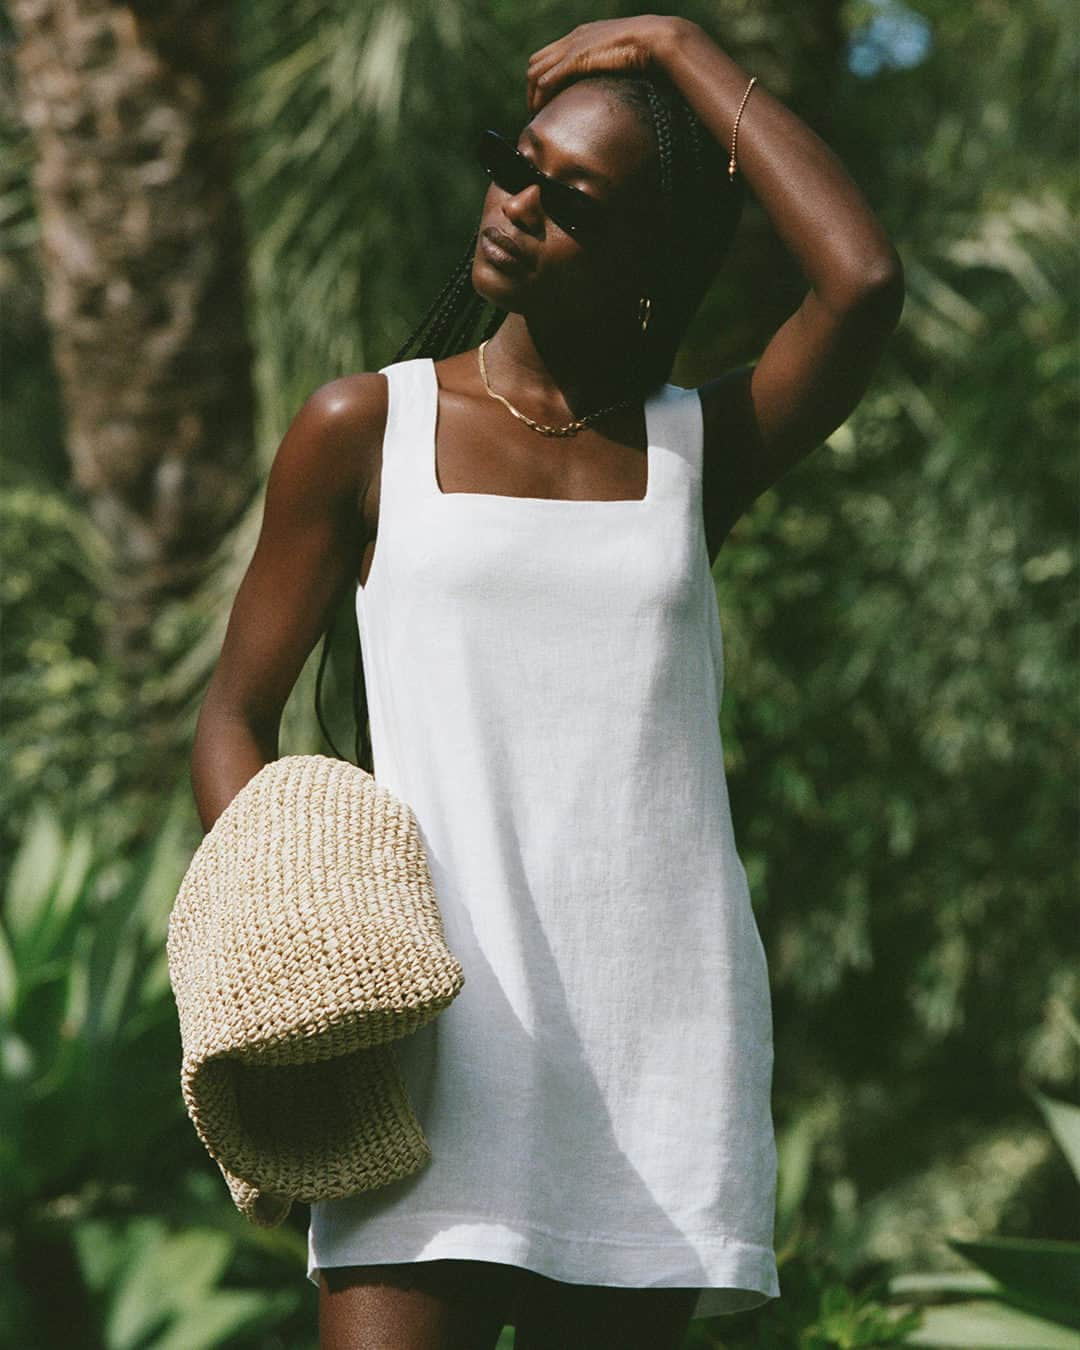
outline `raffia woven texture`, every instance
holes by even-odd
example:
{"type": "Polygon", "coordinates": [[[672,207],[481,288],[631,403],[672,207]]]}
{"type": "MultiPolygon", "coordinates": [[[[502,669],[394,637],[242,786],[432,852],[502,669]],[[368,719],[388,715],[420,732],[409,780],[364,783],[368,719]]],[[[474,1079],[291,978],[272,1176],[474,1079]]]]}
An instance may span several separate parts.
{"type": "Polygon", "coordinates": [[[392,1043],[438,1016],[463,988],[464,971],[447,946],[421,836],[412,809],[356,765],[321,755],[295,755],[269,762],[236,794],[201,841],[184,876],[168,921],[167,954],[182,1039],[181,1090],[195,1130],[221,1170],[237,1208],[256,1224],[272,1228],[284,1220],[294,1199],[310,1203],[374,1188],[415,1172],[431,1160],[430,1150],[399,1073],[392,1043]]]}

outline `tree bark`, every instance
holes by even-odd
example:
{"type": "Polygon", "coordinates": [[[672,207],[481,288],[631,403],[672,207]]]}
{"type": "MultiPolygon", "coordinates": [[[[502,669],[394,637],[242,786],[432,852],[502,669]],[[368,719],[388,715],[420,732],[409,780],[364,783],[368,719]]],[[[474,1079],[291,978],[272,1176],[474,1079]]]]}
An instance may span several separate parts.
{"type": "Polygon", "coordinates": [[[12,0],[18,92],[23,118],[35,145],[32,185],[40,226],[40,260],[54,360],[64,401],[68,449],[76,484],[111,544],[109,652],[135,674],[152,665],[146,634],[161,598],[190,593],[215,546],[258,489],[253,437],[252,353],[245,327],[245,244],[232,176],[232,148],[227,117],[231,43],[224,3],[120,4],[94,0],[12,0]]]}

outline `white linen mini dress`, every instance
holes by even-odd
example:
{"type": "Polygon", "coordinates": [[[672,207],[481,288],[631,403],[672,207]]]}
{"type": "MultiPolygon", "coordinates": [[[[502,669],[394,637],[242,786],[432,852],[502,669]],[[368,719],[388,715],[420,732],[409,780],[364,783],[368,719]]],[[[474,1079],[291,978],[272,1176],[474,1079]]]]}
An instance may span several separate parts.
{"type": "Polygon", "coordinates": [[[375,557],[356,598],[375,777],[412,806],[423,837],[448,942],[466,974],[461,994],[435,1021],[395,1043],[400,1069],[433,1155],[421,1171],[383,1188],[310,1206],[308,1279],[329,1266],[460,1258],[509,1263],[573,1284],[700,1288],[694,1318],[750,1309],[780,1294],[773,1242],[777,1159],[771,1110],[773,1043],[768,968],[734,834],[718,717],[723,688],[723,642],[702,513],[702,406],[696,390],[664,383],[647,398],[648,488],[641,500],[583,501],[441,491],[434,458],[439,388],[433,359],[413,358],[383,367],[389,386],[375,557]]]}

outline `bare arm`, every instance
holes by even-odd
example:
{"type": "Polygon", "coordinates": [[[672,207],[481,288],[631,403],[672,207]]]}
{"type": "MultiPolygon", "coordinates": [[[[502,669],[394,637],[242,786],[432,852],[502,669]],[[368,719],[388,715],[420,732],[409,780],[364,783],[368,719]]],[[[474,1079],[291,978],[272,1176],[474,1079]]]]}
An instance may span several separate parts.
{"type": "Polygon", "coordinates": [[[309,654],[325,631],[342,590],[355,580],[362,546],[361,499],[380,456],[386,413],[386,376],[365,373],[334,380],[316,390],[303,404],[278,448],[268,479],[261,530],[253,556],[235,597],[221,652],[199,712],[191,758],[191,782],[202,825],[207,831],[234,796],[264,765],[277,757],[281,713],[309,654]]]}
{"type": "MultiPolygon", "coordinates": [[[[713,553],[744,510],[840,426],[863,396],[903,308],[903,270],[899,255],[868,203],[833,151],[802,120],[761,85],[755,84],[746,99],[736,136],[737,165],[811,285],[799,308],[778,330],[756,363],[726,372],[700,386],[705,424],[706,479],[711,481],[706,499],[706,520],[713,553]]],[[[731,132],[750,77],[697,25],[685,20],[665,21],[658,46],[663,66],[713,135],[730,150],[731,132]]]]}

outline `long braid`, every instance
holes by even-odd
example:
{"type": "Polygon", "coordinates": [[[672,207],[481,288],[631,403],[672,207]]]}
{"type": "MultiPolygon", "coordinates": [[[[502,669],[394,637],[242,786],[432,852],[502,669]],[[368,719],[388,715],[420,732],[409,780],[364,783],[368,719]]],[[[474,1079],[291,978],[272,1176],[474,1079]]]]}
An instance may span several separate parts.
{"type": "MultiPolygon", "coordinates": [[[[682,334],[731,243],[744,203],[745,189],[740,175],[732,182],[727,175],[726,154],[675,87],[661,76],[602,74],[582,78],[602,82],[633,110],[654,135],[656,146],[656,191],[660,210],[660,228],[647,268],[657,287],[644,340],[631,340],[628,363],[634,389],[643,397],[668,377],[682,334]]],[[[392,359],[393,364],[413,356],[441,359],[468,349],[487,302],[471,288],[471,274],[478,234],[474,232],[467,249],[425,314],[392,359]]],[[[356,763],[373,773],[361,647],[357,631],[353,679],[356,763]]],[[[333,617],[325,637],[316,681],[315,704],[320,727],[335,756],[341,758],[328,733],[319,708],[320,690],[333,628],[333,617]]],[[[482,340],[494,336],[507,313],[496,307],[481,329],[482,340]]]]}
{"type": "Polygon", "coordinates": [[[653,82],[646,82],[645,91],[651,109],[658,150],[660,194],[666,209],[670,212],[673,192],[672,151],[672,118],[668,106],[661,98],[653,82]]]}
{"type": "Polygon", "coordinates": [[[393,358],[391,364],[406,359],[409,350],[419,341],[424,348],[437,346],[449,328],[461,315],[476,242],[475,234],[466,251],[430,308],[393,358]]]}
{"type": "Polygon", "coordinates": [[[702,186],[705,176],[705,163],[702,139],[704,130],[699,118],[691,113],[687,123],[687,127],[695,185],[702,186]]]}
{"type": "MultiPolygon", "coordinates": [[[[669,107],[652,81],[644,81],[644,86],[657,144],[657,159],[661,217],[660,240],[665,241],[671,238],[675,216],[674,187],[675,181],[673,135],[673,118],[669,107]]],[[[670,312],[665,304],[666,296],[653,296],[649,326],[639,347],[639,380],[643,388],[650,382],[650,373],[662,359],[661,351],[670,312]]],[[[666,292],[670,291],[670,281],[663,273],[664,250],[662,245],[655,250],[658,263],[655,281],[660,290],[666,292]]]]}

